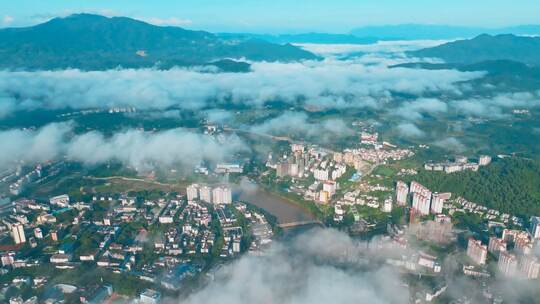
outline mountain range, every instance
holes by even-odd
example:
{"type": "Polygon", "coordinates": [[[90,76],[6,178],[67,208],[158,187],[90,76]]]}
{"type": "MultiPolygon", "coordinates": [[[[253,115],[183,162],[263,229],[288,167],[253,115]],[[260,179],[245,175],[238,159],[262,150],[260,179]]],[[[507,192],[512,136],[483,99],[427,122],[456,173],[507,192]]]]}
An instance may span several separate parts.
{"type": "Polygon", "coordinates": [[[505,34],[511,34],[523,36],[529,36],[540,35],[540,25],[523,25],[510,27],[496,28],[466,27],[458,26],[436,25],[412,24],[405,24],[401,25],[369,26],[353,29],[349,34],[341,34],[319,33],[315,32],[292,34],[279,34],[275,35],[267,34],[241,33],[223,33],[217,34],[221,37],[230,38],[253,38],[265,40],[269,42],[281,44],[289,43],[300,44],[304,43],[321,44],[368,44],[375,43],[379,41],[400,40],[417,40],[421,39],[436,40],[451,40],[472,38],[482,34],[496,35],[505,34]]]}
{"type": "Polygon", "coordinates": [[[472,81],[476,90],[523,91],[536,91],[540,86],[540,37],[532,37],[518,36],[507,34],[494,36],[483,34],[472,39],[454,41],[434,47],[408,52],[409,56],[420,58],[441,58],[445,63],[436,64],[429,62],[409,63],[393,66],[398,67],[428,69],[454,69],[462,71],[483,71],[487,74],[483,77],[472,81]]]}
{"type": "Polygon", "coordinates": [[[282,45],[251,37],[230,39],[225,39],[209,32],[187,30],[182,28],[157,26],[126,17],[107,17],[90,14],[77,14],[62,18],[57,18],[35,26],[20,28],[0,29],[0,69],[22,69],[27,70],[77,68],[85,70],[101,70],[119,67],[130,68],[152,67],[167,68],[174,66],[190,66],[213,65],[228,71],[244,71],[250,66],[246,63],[237,61],[243,59],[257,61],[292,61],[318,58],[316,55],[290,44],[282,45]]]}
{"type": "Polygon", "coordinates": [[[493,36],[487,34],[483,34],[472,39],[460,40],[443,44],[435,47],[409,52],[410,55],[418,57],[434,57],[443,59],[446,63],[451,63],[470,64],[483,61],[504,60],[510,60],[533,65],[540,65],[540,37],[535,37],[517,36],[510,34],[506,34],[493,36]]]}
{"type": "MultiPolygon", "coordinates": [[[[367,44],[391,37],[404,38],[441,38],[459,35],[466,36],[483,29],[444,26],[412,25],[377,27],[368,27],[355,30],[350,34],[336,34],[316,33],[273,35],[242,33],[238,34],[224,33],[217,34],[168,26],[157,26],[126,17],[107,17],[90,14],[77,14],[62,18],[55,18],[47,22],[29,27],[0,29],[0,69],[23,70],[41,70],[75,68],[86,70],[102,70],[120,67],[127,68],[137,68],[152,67],[166,69],[175,66],[216,66],[220,71],[241,72],[249,71],[251,65],[244,61],[291,61],[320,59],[317,55],[296,46],[291,43],[320,43],[367,44]]],[[[441,58],[448,64],[463,66],[484,62],[514,61],[529,65],[540,66],[540,37],[518,36],[509,34],[495,35],[482,34],[472,39],[454,41],[431,48],[408,52],[411,56],[441,58]]],[[[496,30],[505,31],[540,33],[540,26],[531,25],[496,30]]]]}
{"type": "Polygon", "coordinates": [[[482,34],[497,35],[503,34],[526,35],[540,35],[540,25],[523,25],[510,27],[494,28],[468,27],[458,26],[436,25],[414,24],[404,24],[400,25],[368,26],[354,29],[350,32],[351,35],[359,37],[376,37],[381,40],[407,40],[430,39],[439,40],[462,39],[475,37],[482,34]]]}
{"type": "Polygon", "coordinates": [[[370,44],[378,42],[380,39],[376,37],[366,36],[361,37],[350,34],[337,34],[323,33],[309,32],[311,33],[289,34],[281,34],[277,35],[265,34],[241,33],[225,33],[217,34],[221,37],[228,38],[228,39],[233,38],[247,39],[251,38],[264,40],[272,43],[281,44],[285,44],[289,43],[293,44],[370,44]]]}
{"type": "Polygon", "coordinates": [[[540,87],[540,67],[528,65],[523,63],[509,60],[494,60],[492,61],[484,61],[470,64],[448,63],[444,63],[438,64],[422,62],[418,63],[408,63],[392,66],[392,68],[400,67],[433,70],[445,70],[452,69],[469,72],[474,71],[482,71],[486,73],[485,77],[478,78],[470,81],[474,88],[476,93],[481,93],[482,90],[508,92],[535,91],[540,87]]]}

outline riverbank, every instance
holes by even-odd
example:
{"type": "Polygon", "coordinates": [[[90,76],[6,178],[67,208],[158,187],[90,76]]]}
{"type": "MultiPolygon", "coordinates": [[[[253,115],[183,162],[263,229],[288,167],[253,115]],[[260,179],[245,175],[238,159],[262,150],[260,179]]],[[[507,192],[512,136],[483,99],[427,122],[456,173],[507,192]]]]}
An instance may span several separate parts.
{"type": "Polygon", "coordinates": [[[263,209],[272,214],[277,218],[279,224],[284,224],[298,222],[314,221],[318,220],[318,217],[305,207],[288,198],[257,186],[253,183],[253,187],[248,188],[244,187],[237,189],[237,200],[244,201],[263,209]]]}

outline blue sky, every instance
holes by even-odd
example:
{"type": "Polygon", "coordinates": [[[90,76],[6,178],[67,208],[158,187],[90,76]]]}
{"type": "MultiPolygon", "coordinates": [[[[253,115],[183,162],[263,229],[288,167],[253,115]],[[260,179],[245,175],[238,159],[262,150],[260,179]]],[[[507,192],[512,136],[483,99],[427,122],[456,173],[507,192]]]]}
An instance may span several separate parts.
{"type": "Polygon", "coordinates": [[[322,31],[331,32],[347,32],[352,28],[367,25],[375,25],[415,23],[495,27],[524,24],[540,24],[540,0],[534,0],[368,0],[243,0],[82,0],[2,0],[0,4],[0,27],[21,26],[42,22],[55,16],[62,16],[77,12],[91,12],[109,15],[122,15],[142,19],[158,24],[166,24],[183,26],[188,28],[218,31],[280,32],[322,31]]]}

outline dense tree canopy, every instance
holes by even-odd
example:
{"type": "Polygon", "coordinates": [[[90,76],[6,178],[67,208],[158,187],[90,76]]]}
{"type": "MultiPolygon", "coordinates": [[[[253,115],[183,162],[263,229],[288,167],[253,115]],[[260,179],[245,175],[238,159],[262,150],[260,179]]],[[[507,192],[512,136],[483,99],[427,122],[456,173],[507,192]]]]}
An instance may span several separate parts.
{"type": "Polygon", "coordinates": [[[444,192],[451,192],[456,196],[462,196],[468,200],[485,206],[505,212],[525,216],[540,215],[540,162],[536,161],[518,158],[498,159],[488,166],[482,168],[477,172],[470,171],[447,174],[440,172],[434,172],[422,171],[413,178],[433,191],[444,192]]]}

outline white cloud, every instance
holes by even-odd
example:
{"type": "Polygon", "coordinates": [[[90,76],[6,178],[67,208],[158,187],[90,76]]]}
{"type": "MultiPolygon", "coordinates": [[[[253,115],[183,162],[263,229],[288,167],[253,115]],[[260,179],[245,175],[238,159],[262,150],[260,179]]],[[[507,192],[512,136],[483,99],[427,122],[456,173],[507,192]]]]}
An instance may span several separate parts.
{"type": "Polygon", "coordinates": [[[160,26],[187,26],[193,24],[192,20],[179,18],[175,17],[162,18],[154,17],[137,17],[135,18],[146,22],[152,24],[160,26]]]}
{"type": "Polygon", "coordinates": [[[340,119],[329,119],[313,122],[309,121],[307,114],[299,112],[284,112],[284,113],[274,118],[268,120],[258,125],[252,126],[251,130],[256,133],[269,134],[280,136],[290,136],[300,138],[310,137],[322,141],[327,141],[332,139],[346,137],[355,133],[340,119]]]}
{"type": "Polygon", "coordinates": [[[74,135],[71,123],[54,123],[37,130],[12,130],[0,132],[0,141],[9,144],[4,147],[0,157],[0,168],[6,168],[20,161],[30,164],[52,160],[64,157],[69,160],[81,162],[90,165],[100,164],[112,161],[116,161],[142,171],[158,167],[170,167],[174,166],[191,167],[198,164],[202,161],[216,162],[229,158],[238,152],[244,151],[248,149],[237,136],[225,136],[217,139],[182,129],[175,129],[159,132],[147,132],[131,129],[116,133],[111,136],[106,136],[96,131],[74,135]]]}
{"type": "Polygon", "coordinates": [[[539,93],[519,92],[521,93],[511,93],[501,94],[491,98],[475,98],[451,101],[451,104],[459,113],[472,116],[497,119],[506,117],[510,114],[509,110],[513,108],[531,108],[540,106],[540,98],[539,93]]]}
{"type": "Polygon", "coordinates": [[[289,244],[276,244],[262,256],[253,256],[247,255],[221,269],[216,275],[216,279],[186,298],[179,299],[179,303],[220,303],[224,304],[263,303],[305,304],[334,303],[371,303],[375,304],[408,303],[409,294],[396,271],[384,266],[370,270],[358,270],[358,257],[369,252],[359,250],[364,247],[343,233],[328,229],[317,229],[300,235],[289,244]],[[346,267],[339,267],[339,261],[349,261],[346,267]]]}
{"type": "Polygon", "coordinates": [[[4,17],[3,15],[2,21],[2,25],[6,26],[12,24],[15,19],[12,16],[6,15],[4,17]]]}
{"type": "Polygon", "coordinates": [[[434,98],[422,98],[409,102],[404,102],[401,106],[394,110],[392,114],[400,117],[407,120],[417,120],[422,118],[424,114],[431,114],[446,113],[448,110],[448,105],[444,102],[434,98]]]}
{"type": "Polygon", "coordinates": [[[418,128],[415,124],[411,123],[400,123],[396,128],[398,133],[402,136],[408,138],[416,138],[425,136],[425,132],[418,128]]]}
{"type": "Polygon", "coordinates": [[[460,153],[466,150],[466,148],[464,144],[456,138],[454,137],[447,137],[449,138],[442,139],[435,142],[434,143],[435,146],[442,148],[449,151],[460,153]]]}
{"type": "Polygon", "coordinates": [[[331,56],[354,53],[360,52],[367,53],[387,53],[402,54],[407,51],[417,50],[424,48],[437,46],[451,41],[448,40],[416,40],[404,41],[396,40],[394,41],[381,41],[371,44],[296,44],[299,46],[309,51],[325,56],[331,56]]]}
{"type": "Polygon", "coordinates": [[[4,143],[0,155],[0,168],[4,169],[9,166],[11,166],[16,162],[21,161],[27,163],[31,163],[42,162],[56,158],[60,155],[64,142],[66,136],[71,132],[72,128],[70,124],[62,123],[51,124],[42,128],[38,131],[13,129],[15,130],[0,131],[0,142],[4,143]]]}
{"type": "Polygon", "coordinates": [[[142,109],[165,109],[169,107],[178,107],[188,109],[196,109],[210,105],[214,107],[230,102],[255,106],[260,106],[269,101],[279,100],[291,104],[297,104],[303,99],[308,104],[324,108],[377,107],[379,98],[389,96],[391,91],[413,94],[444,91],[459,93],[459,89],[454,83],[480,77],[483,73],[446,70],[433,71],[401,68],[389,68],[384,65],[366,65],[352,61],[343,61],[329,59],[322,61],[309,61],[301,63],[253,63],[253,73],[206,73],[191,69],[174,69],[166,71],[149,69],[135,70],[130,69],[87,72],[76,70],[25,72],[0,71],[0,108],[15,110],[21,109],[62,108],[86,108],[124,106],[132,106],[142,109]],[[8,103],[13,106],[6,107],[8,103]]]}
{"type": "Polygon", "coordinates": [[[215,123],[219,123],[224,124],[231,120],[233,118],[233,114],[229,111],[217,109],[213,109],[205,111],[206,116],[209,122],[215,123]]]}

